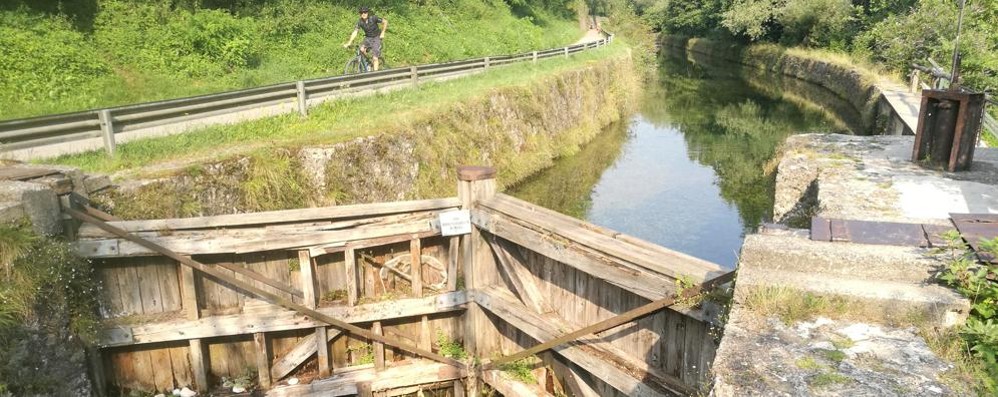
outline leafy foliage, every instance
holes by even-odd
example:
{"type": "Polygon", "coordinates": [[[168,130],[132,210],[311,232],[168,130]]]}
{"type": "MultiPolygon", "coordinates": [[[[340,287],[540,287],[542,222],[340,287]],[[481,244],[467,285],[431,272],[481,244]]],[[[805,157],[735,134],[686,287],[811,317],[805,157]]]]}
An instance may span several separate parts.
{"type": "MultiPolygon", "coordinates": [[[[973,253],[965,249],[958,234],[950,233],[944,236],[951,241],[950,246],[957,248],[947,267],[939,278],[969,299],[971,303],[971,315],[960,332],[966,342],[970,352],[981,361],[988,378],[983,380],[985,389],[990,393],[998,393],[998,284],[988,279],[988,274],[992,274],[997,270],[992,266],[977,264],[973,253]]],[[[981,244],[982,248],[993,255],[998,255],[998,238],[981,244]]]]}

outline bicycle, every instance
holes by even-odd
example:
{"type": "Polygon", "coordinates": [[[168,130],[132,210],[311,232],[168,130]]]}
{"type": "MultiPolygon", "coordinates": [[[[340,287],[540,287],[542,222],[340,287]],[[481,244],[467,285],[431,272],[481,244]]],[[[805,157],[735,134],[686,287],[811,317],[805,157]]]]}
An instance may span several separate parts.
{"type": "MultiPolygon", "coordinates": [[[[364,73],[373,70],[373,65],[368,57],[364,53],[360,51],[360,46],[358,45],[355,49],[355,57],[350,59],[346,64],[344,70],[344,74],[349,74],[364,73]]],[[[380,69],[388,69],[387,65],[383,57],[380,60],[380,69]]]]}

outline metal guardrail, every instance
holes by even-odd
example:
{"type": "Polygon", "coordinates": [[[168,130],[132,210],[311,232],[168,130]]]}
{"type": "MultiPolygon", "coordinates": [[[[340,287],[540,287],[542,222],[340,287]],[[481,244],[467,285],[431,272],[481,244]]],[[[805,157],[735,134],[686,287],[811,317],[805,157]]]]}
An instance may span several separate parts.
{"type": "MultiPolygon", "coordinates": [[[[475,73],[492,67],[559,56],[567,57],[572,54],[604,46],[612,42],[613,34],[599,40],[565,47],[518,54],[494,56],[456,61],[396,68],[364,73],[297,81],[219,93],[78,112],[4,121],[0,121],[0,156],[22,150],[102,138],[104,149],[110,154],[114,153],[118,134],[137,131],[140,137],[143,130],[172,125],[181,127],[174,133],[189,129],[182,126],[190,121],[282,104],[296,103],[295,110],[304,116],[308,113],[309,102],[347,94],[407,85],[415,85],[422,81],[441,79],[475,73]]],[[[62,149],[59,154],[94,150],[93,146],[62,149]]]]}

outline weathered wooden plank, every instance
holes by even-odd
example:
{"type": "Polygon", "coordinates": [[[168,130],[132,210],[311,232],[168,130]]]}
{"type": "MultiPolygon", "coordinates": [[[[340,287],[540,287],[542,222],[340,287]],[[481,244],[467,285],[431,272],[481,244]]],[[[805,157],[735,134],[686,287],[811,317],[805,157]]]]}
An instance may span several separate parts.
{"type": "Polygon", "coordinates": [[[162,347],[149,350],[150,363],[153,376],[152,380],[157,390],[171,390],[175,387],[170,349],[167,347],[162,347]]]}
{"type": "Polygon", "coordinates": [[[380,391],[386,391],[413,386],[435,384],[451,381],[465,377],[466,373],[461,369],[442,364],[423,362],[399,365],[377,372],[369,365],[357,366],[345,368],[336,372],[334,377],[315,381],[310,384],[278,387],[268,392],[267,397],[293,397],[346,396],[358,394],[357,384],[367,384],[369,392],[380,391]]]}
{"type": "Polygon", "coordinates": [[[66,208],[66,212],[74,218],[97,225],[105,230],[156,252],[174,259],[201,272],[206,273],[217,279],[224,280],[244,291],[297,312],[338,328],[369,339],[397,347],[406,351],[441,362],[461,367],[466,366],[459,361],[428,351],[411,346],[401,345],[394,340],[373,334],[367,330],[337,319],[315,310],[263,290],[252,285],[232,278],[218,270],[178,254],[154,243],[131,235],[120,229],[108,225],[104,222],[78,211],[66,208]]]}
{"type": "Polygon", "coordinates": [[[347,278],[346,284],[348,305],[353,306],[357,304],[359,297],[359,286],[358,282],[360,273],[357,264],[357,256],[354,249],[347,249],[345,252],[345,271],[347,278]]]}
{"type": "Polygon", "coordinates": [[[316,354],[320,377],[325,377],[330,375],[331,371],[329,347],[329,330],[324,326],[316,327],[315,337],[316,354]]]}
{"type": "Polygon", "coordinates": [[[480,379],[491,386],[497,392],[506,397],[554,396],[535,384],[529,385],[511,378],[497,370],[486,370],[481,373],[480,379]]]}
{"type": "Polygon", "coordinates": [[[266,334],[261,332],[254,334],[254,340],[255,360],[258,376],[257,380],[260,386],[266,388],[271,387],[272,381],[270,367],[270,359],[271,351],[266,334]]]}
{"type": "Polygon", "coordinates": [[[117,273],[117,277],[118,287],[121,293],[123,314],[128,315],[143,314],[141,294],[137,270],[133,265],[126,267],[122,267],[117,273]]]}
{"type": "MultiPolygon", "coordinates": [[[[289,351],[274,362],[270,372],[273,380],[278,380],[284,377],[291,372],[309,358],[317,353],[318,346],[316,333],[311,333],[302,339],[289,351]]],[[[332,342],[342,333],[337,330],[329,330],[326,335],[328,342],[332,342]]],[[[335,349],[336,343],[330,356],[335,357],[340,353],[335,349]]],[[[335,359],[334,363],[338,368],[346,365],[339,364],[338,366],[335,359]]]]}
{"type": "Polygon", "coordinates": [[[460,241],[460,237],[456,236],[449,237],[448,249],[447,272],[447,291],[455,291],[457,287],[459,259],[460,241]]]}
{"type": "MultiPolygon", "coordinates": [[[[243,315],[227,315],[207,317],[195,320],[181,320],[126,326],[131,332],[126,334],[119,332],[121,326],[109,327],[101,333],[101,343],[106,346],[118,346],[169,341],[179,341],[195,338],[206,338],[301,329],[318,327],[324,323],[308,316],[291,310],[284,310],[275,307],[273,311],[257,313],[251,322],[243,315]]],[[[465,290],[420,298],[406,298],[355,306],[337,306],[317,309],[325,316],[331,316],[353,323],[377,321],[449,312],[463,309],[467,301],[465,290]]]]}
{"type": "Polygon", "coordinates": [[[556,239],[518,224],[505,216],[487,211],[474,210],[472,214],[472,221],[475,225],[512,242],[560,262],[568,265],[611,283],[633,291],[650,299],[660,299],[669,295],[675,290],[675,282],[671,279],[641,271],[621,265],[618,260],[589,251],[585,251],[568,241],[556,239]]]}
{"type": "Polygon", "coordinates": [[[440,235],[439,231],[434,230],[421,233],[413,234],[403,234],[392,236],[370,239],[352,241],[338,244],[328,245],[317,247],[309,248],[310,253],[314,256],[318,256],[324,254],[330,254],[344,251],[351,248],[355,250],[360,249],[389,245],[408,241],[414,238],[426,238],[440,235]]]}
{"type": "Polygon", "coordinates": [[[193,320],[200,318],[200,313],[198,293],[199,290],[193,268],[177,264],[179,269],[182,295],[183,307],[188,319],[193,320]]]}
{"type": "Polygon", "coordinates": [[[411,263],[410,267],[412,288],[413,296],[420,297],[423,295],[423,284],[421,251],[421,239],[415,238],[410,241],[410,257],[411,263]]]}
{"type": "MultiPolygon", "coordinates": [[[[141,237],[144,239],[177,253],[188,255],[196,255],[261,252],[301,248],[315,245],[371,239],[402,234],[416,234],[435,231],[434,226],[425,220],[397,224],[368,226],[345,230],[329,231],[307,231],[299,233],[276,231],[265,234],[256,234],[248,235],[242,232],[226,230],[216,230],[195,235],[183,235],[177,234],[141,237]]],[[[153,256],[159,254],[138,243],[124,239],[100,239],[98,240],[81,240],[76,242],[77,251],[83,256],[90,258],[110,257],[153,256]]]]}
{"type": "MultiPolygon", "coordinates": [[[[637,374],[627,371],[608,361],[611,354],[607,352],[595,353],[590,346],[583,346],[573,342],[554,350],[560,355],[627,395],[636,397],[651,396],[661,397],[683,393],[675,390],[660,390],[645,383],[648,374],[637,374]]],[[[475,302],[543,344],[547,341],[555,340],[559,332],[550,322],[550,318],[542,318],[519,303],[509,293],[498,288],[488,287],[474,293],[475,302]]]]}
{"type": "MultiPolygon", "coordinates": [[[[373,342],[372,346],[374,358],[374,367],[376,371],[380,371],[385,369],[385,349],[383,344],[378,342],[373,342]]],[[[382,327],[380,321],[376,321],[372,323],[372,332],[377,335],[383,335],[382,327]]]]}
{"type": "Polygon", "coordinates": [[[162,306],[163,312],[170,312],[182,309],[182,302],[177,269],[179,265],[174,262],[169,260],[157,261],[157,267],[162,306]]]}
{"type": "Polygon", "coordinates": [[[198,389],[207,390],[210,386],[207,380],[207,372],[210,364],[207,362],[208,356],[205,346],[201,339],[190,339],[188,353],[189,351],[191,369],[194,380],[194,384],[198,389]]]}
{"type": "MultiPolygon", "coordinates": [[[[111,225],[129,232],[200,229],[243,227],[255,225],[269,225],[343,218],[360,217],[445,209],[459,207],[461,202],[456,198],[445,198],[426,200],[378,203],[275,211],[188,218],[180,218],[113,222],[111,225]]],[[[98,233],[88,226],[83,226],[80,235],[98,233]]]]}
{"type": "MultiPolygon", "coordinates": [[[[678,295],[649,303],[606,320],[600,321],[577,330],[563,335],[519,353],[493,360],[493,364],[497,364],[514,361],[554,347],[566,342],[575,340],[580,337],[608,330],[633,321],[636,319],[658,311],[674,304],[681,299],[689,299],[704,291],[708,291],[716,287],[733,280],[735,272],[731,272],[707,281],[697,286],[688,288],[678,295]]],[[[475,294],[476,300],[479,295],[475,294]]]]}
{"type": "Polygon", "coordinates": [[[192,378],[191,364],[188,355],[189,344],[188,346],[174,347],[170,348],[170,354],[171,364],[173,371],[173,376],[176,383],[176,387],[192,386],[194,381],[192,378]]]}
{"type": "Polygon", "coordinates": [[[546,302],[540,290],[534,282],[534,277],[525,266],[522,259],[512,254],[507,246],[499,242],[494,236],[490,240],[491,250],[494,252],[500,266],[510,281],[516,293],[525,304],[540,314],[554,311],[546,302]]]}
{"type": "Polygon", "coordinates": [[[620,259],[648,270],[674,278],[681,276],[691,277],[699,281],[724,270],[721,266],[610,230],[583,222],[576,219],[506,195],[499,194],[489,200],[482,201],[481,205],[537,227],[541,230],[552,232],[592,249],[620,259]]]}
{"type": "Polygon", "coordinates": [[[158,270],[159,265],[155,264],[140,265],[135,267],[138,282],[134,287],[138,289],[142,298],[142,314],[148,314],[163,313],[163,308],[160,287],[161,283],[160,274],[158,270]]]}

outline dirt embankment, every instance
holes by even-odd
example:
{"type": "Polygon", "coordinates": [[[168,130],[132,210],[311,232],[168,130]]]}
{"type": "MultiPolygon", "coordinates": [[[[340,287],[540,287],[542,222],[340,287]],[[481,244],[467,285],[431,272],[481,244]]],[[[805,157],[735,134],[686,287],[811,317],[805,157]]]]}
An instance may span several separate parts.
{"type": "Polygon", "coordinates": [[[316,206],[438,197],[456,194],[454,170],[460,164],[492,165],[499,169],[499,183],[505,187],[549,166],[559,156],[573,153],[602,131],[603,127],[626,116],[635,107],[641,83],[630,58],[614,58],[592,63],[521,86],[494,88],[471,100],[422,118],[399,130],[388,131],[332,145],[275,149],[264,154],[247,155],[197,164],[158,178],[118,181],[120,187],[96,198],[117,215],[126,218],[185,217],[316,206]]]}

